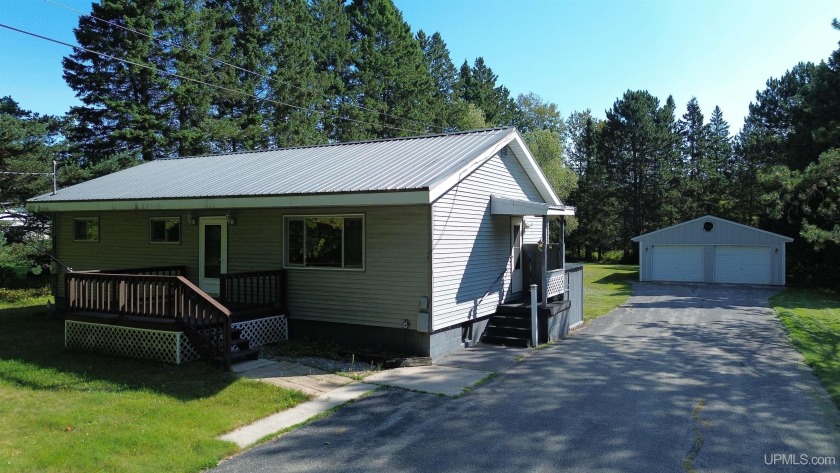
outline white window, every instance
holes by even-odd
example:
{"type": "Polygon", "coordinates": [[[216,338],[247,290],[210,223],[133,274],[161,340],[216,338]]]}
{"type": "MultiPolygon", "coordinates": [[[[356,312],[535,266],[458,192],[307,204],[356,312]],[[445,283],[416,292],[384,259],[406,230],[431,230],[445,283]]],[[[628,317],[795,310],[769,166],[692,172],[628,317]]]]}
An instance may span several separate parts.
{"type": "Polygon", "coordinates": [[[180,217],[154,217],[150,219],[150,243],[157,243],[176,244],[180,243],[181,233],[180,217]]]}
{"type": "Polygon", "coordinates": [[[286,251],[285,262],[288,267],[355,269],[364,269],[364,217],[360,215],[347,215],[343,216],[291,216],[285,218],[286,251]]]}
{"type": "Polygon", "coordinates": [[[73,230],[74,232],[74,241],[85,242],[100,242],[100,232],[99,217],[87,217],[83,218],[73,218],[74,226],[73,230]]]}

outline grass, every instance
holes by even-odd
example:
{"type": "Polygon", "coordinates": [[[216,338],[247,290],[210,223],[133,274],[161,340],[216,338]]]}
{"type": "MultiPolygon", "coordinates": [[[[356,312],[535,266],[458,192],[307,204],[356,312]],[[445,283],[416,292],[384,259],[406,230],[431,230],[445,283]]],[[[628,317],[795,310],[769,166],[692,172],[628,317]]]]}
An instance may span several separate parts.
{"type": "Polygon", "coordinates": [[[0,471],[86,472],[93,471],[143,472],[172,471],[193,472],[216,465],[218,461],[239,450],[234,444],[216,439],[221,434],[265,416],[291,407],[308,399],[303,394],[256,381],[243,379],[201,362],[178,366],[90,353],[63,350],[63,320],[45,316],[45,307],[38,306],[0,309],[0,331],[3,335],[0,356],[0,471]]]}
{"type": "Polygon", "coordinates": [[[609,312],[625,302],[632,294],[631,281],[638,281],[638,266],[632,265],[602,264],[584,264],[584,321],[587,323],[609,312]]]}
{"type": "Polygon", "coordinates": [[[44,286],[43,288],[23,289],[12,289],[0,288],[0,309],[26,307],[40,305],[46,305],[47,301],[51,300],[49,288],[44,286]]]}
{"type": "Polygon", "coordinates": [[[794,345],[803,355],[807,364],[810,365],[829,393],[837,407],[840,408],[840,296],[836,293],[813,291],[801,289],[790,289],[772,297],[770,301],[785,326],[794,345]]]}

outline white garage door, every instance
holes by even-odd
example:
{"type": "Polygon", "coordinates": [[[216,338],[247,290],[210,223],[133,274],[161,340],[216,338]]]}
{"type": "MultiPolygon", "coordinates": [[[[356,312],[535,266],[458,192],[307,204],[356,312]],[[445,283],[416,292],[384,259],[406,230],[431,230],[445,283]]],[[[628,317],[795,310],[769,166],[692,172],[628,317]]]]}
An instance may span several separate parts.
{"type": "Polygon", "coordinates": [[[698,245],[654,245],[652,249],[651,264],[651,278],[655,281],[670,281],[703,282],[703,247],[698,245]]]}
{"type": "Polygon", "coordinates": [[[772,252],[770,247],[754,246],[727,246],[715,246],[715,261],[714,282],[724,283],[772,284],[772,252]]]}

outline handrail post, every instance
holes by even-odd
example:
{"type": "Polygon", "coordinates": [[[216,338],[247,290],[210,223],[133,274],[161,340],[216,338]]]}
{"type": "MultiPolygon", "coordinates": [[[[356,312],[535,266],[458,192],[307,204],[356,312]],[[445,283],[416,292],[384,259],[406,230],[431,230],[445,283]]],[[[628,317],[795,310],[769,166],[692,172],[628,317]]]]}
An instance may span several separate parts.
{"type": "Polygon", "coordinates": [[[531,298],[530,302],[531,316],[531,346],[535,348],[538,344],[538,317],[537,294],[537,284],[531,284],[530,289],[530,294],[531,298]]]}

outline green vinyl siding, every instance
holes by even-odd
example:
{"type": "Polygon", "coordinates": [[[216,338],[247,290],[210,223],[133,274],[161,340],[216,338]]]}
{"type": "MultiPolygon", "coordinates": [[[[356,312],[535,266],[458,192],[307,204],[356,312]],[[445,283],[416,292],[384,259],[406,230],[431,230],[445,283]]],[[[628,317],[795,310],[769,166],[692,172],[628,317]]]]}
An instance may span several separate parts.
{"type": "MultiPolygon", "coordinates": [[[[408,319],[413,329],[421,297],[430,295],[429,257],[430,205],[338,208],[242,209],[231,211],[235,224],[228,226],[228,272],[239,272],[276,269],[283,267],[283,217],[295,215],[364,215],[365,243],[365,269],[348,271],[332,269],[288,268],[289,318],[401,328],[403,319],[408,319]]],[[[91,213],[67,213],[55,214],[57,258],[75,270],[112,269],[151,266],[186,265],[188,278],[195,283],[198,273],[198,225],[191,225],[188,214],[196,221],[202,216],[225,216],[228,210],[176,213],[170,211],[123,211],[91,213]],[[149,243],[149,223],[151,217],[181,217],[181,243],[168,245],[149,243]],[[73,218],[98,216],[100,220],[100,243],[73,242],[73,218]]],[[[56,295],[64,297],[64,272],[59,275],[56,295]]]]}

